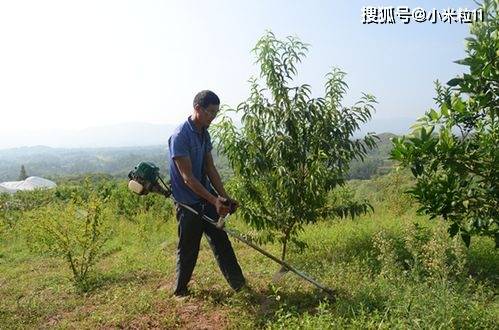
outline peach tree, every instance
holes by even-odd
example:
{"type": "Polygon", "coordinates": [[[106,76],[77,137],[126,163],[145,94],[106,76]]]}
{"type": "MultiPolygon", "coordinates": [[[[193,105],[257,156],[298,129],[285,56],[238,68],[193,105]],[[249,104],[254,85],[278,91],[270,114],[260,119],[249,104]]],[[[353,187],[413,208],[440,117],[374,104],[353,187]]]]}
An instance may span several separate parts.
{"type": "Polygon", "coordinates": [[[307,245],[295,237],[306,223],[313,223],[322,218],[334,216],[355,216],[368,211],[371,207],[367,202],[348,200],[340,205],[331,205],[328,201],[328,193],[344,184],[351,160],[355,158],[362,159],[376,144],[375,135],[369,134],[362,139],[352,139],[353,134],[361,125],[369,120],[374,110],[375,97],[366,94],[350,108],[341,105],[342,99],[348,87],[344,80],[345,73],[334,67],[326,76],[324,97],[311,97],[311,88],[308,84],[292,85],[297,73],[296,65],[304,59],[309,46],[293,36],[280,41],[269,30],[257,43],[253,50],[261,72],[259,78],[250,78],[250,96],[235,109],[224,107],[219,122],[215,125],[213,134],[219,145],[219,149],[227,158],[233,170],[233,194],[241,203],[240,214],[247,223],[261,233],[260,242],[279,240],[282,244],[282,260],[286,257],[288,242],[292,242],[300,249],[307,245]],[[231,111],[241,115],[241,125],[236,126],[230,116],[231,111]]]}

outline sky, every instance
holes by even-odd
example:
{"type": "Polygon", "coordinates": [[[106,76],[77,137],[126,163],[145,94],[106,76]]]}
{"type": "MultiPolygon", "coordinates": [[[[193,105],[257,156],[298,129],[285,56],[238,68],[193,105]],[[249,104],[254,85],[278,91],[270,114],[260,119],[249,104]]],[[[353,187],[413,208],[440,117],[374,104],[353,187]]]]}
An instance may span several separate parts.
{"type": "MultiPolygon", "coordinates": [[[[365,92],[375,95],[378,101],[372,127],[385,131],[399,122],[411,122],[434,105],[434,80],[446,82],[466,68],[452,62],[464,57],[464,38],[470,33],[468,24],[420,23],[382,25],[362,24],[362,6],[401,6],[431,8],[477,8],[473,1],[444,0],[434,1],[291,1],[256,0],[248,1],[211,0],[155,1],[50,1],[0,0],[0,147],[6,147],[1,140],[42,131],[75,130],[134,122],[157,124],[178,124],[192,112],[192,99],[199,90],[210,89],[218,94],[223,104],[234,107],[249,96],[248,78],[259,74],[254,56],[250,51],[266,30],[271,30],[280,38],[292,35],[311,45],[296,82],[311,84],[314,96],[322,96],[325,75],[334,65],[347,73],[347,82],[350,88],[344,102],[345,106],[352,105],[365,92]]],[[[39,141],[24,138],[22,143],[36,145],[39,141]]]]}

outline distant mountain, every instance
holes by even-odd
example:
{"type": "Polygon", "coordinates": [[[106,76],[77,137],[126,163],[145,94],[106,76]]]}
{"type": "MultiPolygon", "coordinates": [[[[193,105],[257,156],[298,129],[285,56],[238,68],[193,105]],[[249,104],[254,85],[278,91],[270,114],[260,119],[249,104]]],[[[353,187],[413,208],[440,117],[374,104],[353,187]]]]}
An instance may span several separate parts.
{"type": "MultiPolygon", "coordinates": [[[[56,180],[61,177],[76,176],[89,173],[103,173],[118,177],[125,178],[129,171],[140,161],[151,161],[159,165],[162,175],[167,175],[168,147],[167,149],[166,138],[164,143],[150,146],[141,146],[94,148],[54,148],[43,146],[24,147],[0,150],[0,182],[17,180],[22,164],[26,167],[27,174],[44,177],[56,180]]],[[[390,133],[377,134],[380,139],[376,148],[370,151],[363,162],[357,161],[351,162],[349,178],[354,179],[366,179],[377,174],[383,174],[391,168],[391,162],[388,158],[392,145],[390,139],[397,135],[390,133]]],[[[221,175],[226,178],[231,172],[227,160],[215,153],[214,158],[221,175]]]]}
{"type": "Polygon", "coordinates": [[[139,123],[128,123],[119,125],[89,128],[81,131],[74,136],[74,142],[72,142],[75,146],[96,147],[107,147],[138,146],[167,144],[168,139],[175,127],[174,125],[166,125],[139,123]]]}
{"type": "Polygon", "coordinates": [[[391,139],[399,136],[396,134],[386,132],[384,133],[377,134],[379,140],[377,143],[377,148],[371,150],[368,154],[372,156],[376,156],[383,157],[383,158],[388,157],[390,152],[392,148],[392,144],[391,139]]]}
{"type": "MultiPolygon", "coordinates": [[[[139,146],[156,145],[166,145],[169,137],[176,126],[171,124],[157,124],[133,122],[111,125],[94,127],[78,130],[67,130],[62,127],[59,129],[45,129],[41,128],[37,130],[29,129],[21,129],[17,131],[0,130],[0,149],[10,148],[24,146],[38,146],[43,145],[58,148],[86,148],[109,147],[139,146]]],[[[368,132],[391,132],[397,134],[404,134],[408,132],[410,126],[415,120],[415,118],[394,116],[390,118],[375,116],[367,124],[361,125],[360,129],[354,134],[354,138],[358,138],[363,136],[368,132]]]]}
{"type": "Polygon", "coordinates": [[[12,149],[0,150],[0,182],[5,181],[16,180],[19,175],[21,164],[25,166],[28,175],[31,175],[54,179],[63,177],[93,173],[105,173],[117,177],[125,177],[131,169],[141,161],[152,161],[159,166],[163,174],[167,173],[168,150],[166,144],[153,146],[129,147],[87,148],[53,148],[41,146],[16,148],[12,149]]]}
{"type": "Polygon", "coordinates": [[[360,126],[360,130],[357,131],[354,135],[356,138],[364,136],[367,132],[375,132],[379,134],[385,134],[379,132],[390,132],[399,135],[408,134],[410,130],[410,126],[413,125],[416,120],[416,117],[402,117],[398,116],[388,117],[382,117],[374,115],[372,119],[367,123],[360,126]]]}
{"type": "Polygon", "coordinates": [[[385,174],[391,170],[393,163],[389,158],[390,152],[393,146],[391,140],[393,137],[397,137],[398,135],[391,133],[381,133],[377,135],[379,139],[377,142],[377,147],[367,152],[367,155],[363,161],[357,160],[353,160],[350,164],[350,170],[348,176],[349,179],[369,179],[373,176],[378,175],[385,174]]]}
{"type": "Polygon", "coordinates": [[[45,130],[41,129],[36,131],[24,130],[17,132],[0,132],[0,148],[7,148],[19,146],[29,146],[44,145],[61,148],[113,147],[132,146],[155,145],[166,144],[168,139],[176,125],[164,124],[159,124],[139,123],[133,122],[113,125],[94,127],[78,130],[71,131],[62,129],[50,130],[45,130]]]}

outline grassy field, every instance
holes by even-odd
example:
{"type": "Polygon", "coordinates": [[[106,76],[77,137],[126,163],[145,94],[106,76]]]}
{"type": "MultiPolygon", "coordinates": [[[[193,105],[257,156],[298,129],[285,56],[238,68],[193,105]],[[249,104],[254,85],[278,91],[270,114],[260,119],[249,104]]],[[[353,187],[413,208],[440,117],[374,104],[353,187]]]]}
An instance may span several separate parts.
{"type": "MultiPolygon", "coordinates": [[[[114,235],[106,244],[107,255],[95,265],[84,290],[73,286],[71,271],[64,259],[33,251],[23,226],[30,220],[22,219],[17,223],[2,227],[0,242],[0,329],[33,328],[178,328],[213,329],[235,328],[304,329],[372,328],[454,328],[497,329],[499,325],[499,305],[497,297],[497,287],[499,276],[499,254],[489,239],[474,239],[469,250],[460,241],[448,238],[445,224],[437,220],[431,222],[415,213],[415,208],[408,199],[382,186],[384,181],[352,182],[359,194],[373,198],[375,212],[354,220],[327,219],[304,230],[300,237],[310,245],[305,252],[290,251],[289,261],[335,290],[338,294],[333,301],[293,274],[287,274],[277,283],[272,283],[272,276],[279,266],[245,245],[233,240],[233,245],[251,289],[236,293],[232,292],[220,273],[205,238],[191,284],[192,295],[184,300],[176,300],[169,294],[174,278],[176,239],[176,224],[173,216],[159,217],[152,212],[142,212],[129,221],[117,216],[113,223],[114,235]]],[[[229,220],[229,226],[244,232],[250,230],[236,218],[229,220]]],[[[279,247],[271,244],[264,247],[278,256],[279,247]]]]}

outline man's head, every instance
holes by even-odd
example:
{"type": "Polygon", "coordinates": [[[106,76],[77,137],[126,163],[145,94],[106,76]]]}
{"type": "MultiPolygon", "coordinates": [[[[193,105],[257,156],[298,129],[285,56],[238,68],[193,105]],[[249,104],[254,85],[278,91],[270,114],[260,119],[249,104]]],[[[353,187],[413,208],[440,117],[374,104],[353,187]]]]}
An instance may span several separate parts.
{"type": "Polygon", "coordinates": [[[194,115],[194,119],[200,123],[204,127],[208,127],[215,117],[219,110],[220,100],[217,95],[213,92],[209,90],[203,90],[196,95],[193,101],[194,115]]]}

